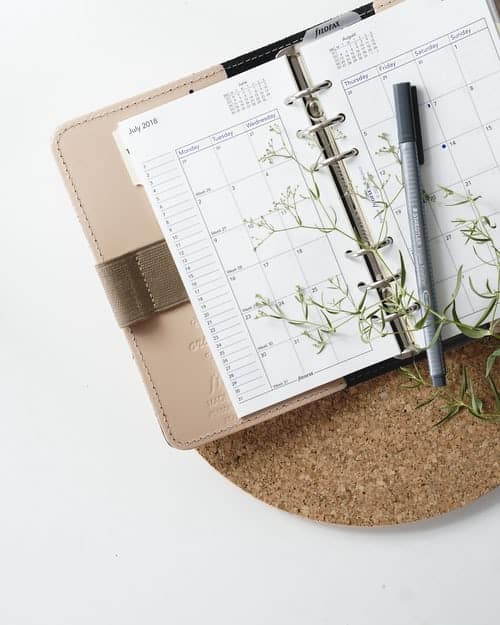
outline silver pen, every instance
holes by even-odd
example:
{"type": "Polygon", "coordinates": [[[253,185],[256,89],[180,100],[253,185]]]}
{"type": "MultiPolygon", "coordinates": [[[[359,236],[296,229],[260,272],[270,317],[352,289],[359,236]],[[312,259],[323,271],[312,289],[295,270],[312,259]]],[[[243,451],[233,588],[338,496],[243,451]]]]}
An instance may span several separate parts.
{"type": "MultiPolygon", "coordinates": [[[[425,207],[421,182],[420,167],[424,161],[424,155],[419,114],[417,89],[409,83],[394,84],[395,104],[403,177],[410,228],[412,251],[415,265],[418,295],[424,307],[424,315],[428,310],[435,311],[437,306],[428,233],[425,215],[425,207]]],[[[430,376],[434,387],[442,387],[446,385],[446,371],[442,341],[436,337],[439,327],[437,317],[431,312],[428,316],[423,330],[425,343],[427,347],[427,356],[430,376]]]]}

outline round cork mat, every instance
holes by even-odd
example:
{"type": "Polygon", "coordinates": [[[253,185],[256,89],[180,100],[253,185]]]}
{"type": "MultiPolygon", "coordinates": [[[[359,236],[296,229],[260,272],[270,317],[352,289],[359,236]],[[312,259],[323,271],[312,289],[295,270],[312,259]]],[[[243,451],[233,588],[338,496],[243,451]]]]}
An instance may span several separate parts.
{"type": "MultiPolygon", "coordinates": [[[[417,407],[421,397],[414,391],[402,389],[403,375],[395,372],[317,402],[266,423],[203,447],[198,451],[218,471],[246,491],[265,502],[286,511],[324,522],[347,525],[366,526],[392,525],[427,519],[466,505],[500,485],[500,425],[485,424],[465,414],[441,426],[434,426],[439,419],[438,406],[417,407]]],[[[492,352],[492,342],[470,344],[447,355],[450,387],[459,392],[461,367],[466,364],[481,380],[487,355],[492,352]]],[[[478,384],[478,395],[489,396],[487,388],[478,384]]]]}

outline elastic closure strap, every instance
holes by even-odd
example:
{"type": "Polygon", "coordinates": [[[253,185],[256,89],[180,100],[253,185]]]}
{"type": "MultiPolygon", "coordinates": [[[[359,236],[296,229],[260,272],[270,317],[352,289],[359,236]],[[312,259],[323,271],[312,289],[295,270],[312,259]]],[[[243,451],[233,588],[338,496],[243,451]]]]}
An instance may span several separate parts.
{"type": "Polygon", "coordinates": [[[99,265],[96,268],[114,312],[115,316],[120,327],[125,328],[147,319],[156,313],[167,310],[189,301],[189,299],[167,245],[165,241],[161,241],[99,265]]]}

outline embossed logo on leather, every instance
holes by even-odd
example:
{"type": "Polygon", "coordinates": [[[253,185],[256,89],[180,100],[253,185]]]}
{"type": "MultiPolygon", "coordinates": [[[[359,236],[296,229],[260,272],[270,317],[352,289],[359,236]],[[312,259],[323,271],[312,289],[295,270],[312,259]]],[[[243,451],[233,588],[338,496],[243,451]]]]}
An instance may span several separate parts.
{"type": "MultiPolygon", "coordinates": [[[[206,401],[209,418],[223,424],[228,424],[232,421],[234,414],[232,407],[230,403],[223,383],[215,367],[213,367],[209,380],[209,384],[208,397],[206,401]]],[[[192,327],[199,335],[194,337],[188,344],[189,350],[194,356],[200,356],[205,359],[211,358],[210,351],[205,337],[196,318],[192,318],[190,323],[192,327]]]]}

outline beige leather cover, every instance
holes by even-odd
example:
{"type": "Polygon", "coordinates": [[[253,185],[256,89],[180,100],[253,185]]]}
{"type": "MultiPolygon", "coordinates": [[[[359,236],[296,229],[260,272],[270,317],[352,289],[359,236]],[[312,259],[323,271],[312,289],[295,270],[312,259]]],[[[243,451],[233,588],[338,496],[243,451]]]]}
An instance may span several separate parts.
{"type": "MultiPolygon", "coordinates": [[[[60,128],[55,137],[54,150],[79,218],[99,265],[164,240],[142,188],[133,186],[112,136],[118,122],[122,120],[227,78],[224,67],[218,65],[184,79],[73,121],[60,128]]],[[[228,398],[190,304],[185,304],[156,315],[125,330],[129,342],[157,414],[163,432],[169,444],[180,449],[190,449],[252,426],[346,388],[346,382],[342,380],[323,386],[242,420],[237,418],[228,398]]],[[[374,10],[379,12],[397,4],[403,0],[374,0],[374,10]]]]}
{"type": "MultiPolygon", "coordinates": [[[[81,223],[93,250],[98,265],[161,240],[162,235],[142,188],[133,186],[114,141],[112,134],[119,121],[199,89],[226,78],[223,66],[216,66],[198,74],[68,123],[57,131],[54,143],[55,153],[81,223]]],[[[241,420],[237,418],[219,377],[190,304],[184,304],[136,325],[125,332],[154,406],[163,432],[170,445],[182,449],[189,449],[251,426],[345,388],[344,381],[329,384],[241,420]]]]}

